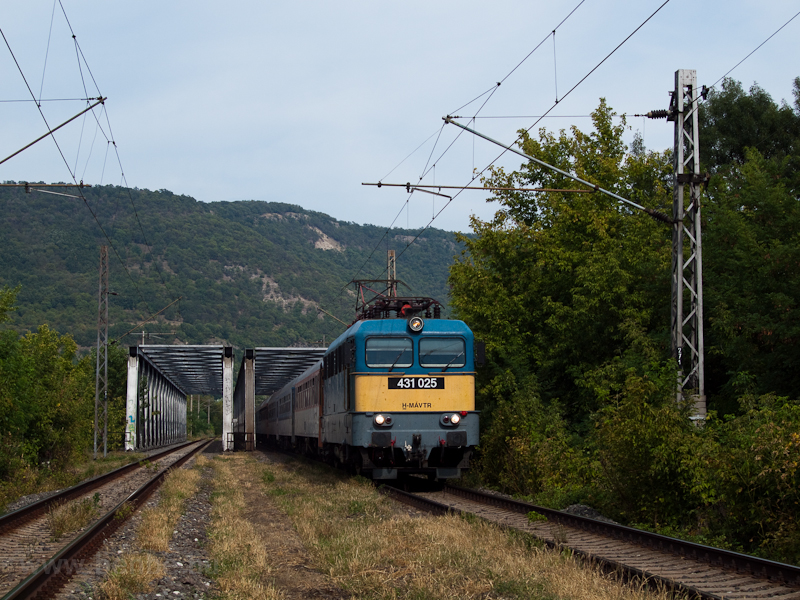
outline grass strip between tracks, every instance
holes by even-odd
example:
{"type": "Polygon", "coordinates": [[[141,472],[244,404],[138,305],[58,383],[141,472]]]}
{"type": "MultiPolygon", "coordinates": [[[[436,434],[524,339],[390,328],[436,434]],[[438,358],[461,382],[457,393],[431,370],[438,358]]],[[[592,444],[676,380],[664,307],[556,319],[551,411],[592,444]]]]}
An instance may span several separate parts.
{"type": "Polygon", "coordinates": [[[136,551],[122,554],[99,587],[102,597],[111,600],[122,600],[130,598],[132,594],[145,593],[151,590],[151,582],[164,576],[165,572],[163,561],[150,552],[162,552],[168,550],[175,526],[183,512],[186,500],[197,493],[201,479],[200,470],[210,462],[200,454],[191,469],[176,469],[168,474],[159,490],[159,502],[155,507],[144,509],[136,533],[136,551]]]}
{"type": "Polygon", "coordinates": [[[572,556],[544,548],[527,535],[507,531],[482,520],[455,516],[434,517],[402,509],[380,494],[364,479],[346,477],[323,466],[292,459],[268,464],[250,464],[249,468],[267,493],[288,516],[319,569],[353,597],[375,599],[524,598],[585,600],[666,600],[667,594],[655,594],[643,586],[624,585],[612,580],[597,569],[583,565],[572,556]]]}
{"type": "Polygon", "coordinates": [[[47,515],[48,526],[53,540],[57,541],[64,535],[82,528],[97,518],[99,511],[100,495],[96,492],[92,498],[84,498],[71,501],[61,501],[50,508],[47,515]]]}
{"type": "Polygon", "coordinates": [[[270,561],[262,534],[252,526],[246,515],[248,510],[243,491],[243,486],[261,485],[252,479],[253,459],[244,454],[216,456],[212,463],[214,470],[214,491],[212,495],[212,523],[209,535],[211,542],[209,549],[213,566],[209,575],[217,581],[220,598],[251,600],[276,600],[283,597],[271,582],[274,569],[270,561]]]}

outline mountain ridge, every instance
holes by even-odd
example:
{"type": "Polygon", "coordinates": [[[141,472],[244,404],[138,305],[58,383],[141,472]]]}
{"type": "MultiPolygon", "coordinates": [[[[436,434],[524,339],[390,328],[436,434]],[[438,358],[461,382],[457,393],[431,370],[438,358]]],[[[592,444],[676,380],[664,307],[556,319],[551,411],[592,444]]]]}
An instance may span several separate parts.
{"type": "MultiPolygon", "coordinates": [[[[385,277],[386,250],[394,249],[400,253],[419,231],[351,223],[292,204],[255,200],[205,203],[164,189],[155,191],[109,185],[82,189],[84,199],[56,197],[12,187],[0,187],[0,237],[3,241],[3,260],[0,266],[0,286],[20,287],[16,309],[5,326],[20,331],[33,330],[43,323],[72,336],[83,349],[96,344],[99,260],[99,245],[109,245],[101,226],[111,240],[109,289],[117,294],[109,298],[109,340],[114,340],[179,297],[184,298],[142,329],[146,331],[168,335],[143,339],[148,343],[227,343],[238,347],[306,345],[333,339],[344,327],[317,309],[322,308],[346,322],[353,320],[354,293],[346,283],[360,271],[359,278],[385,277]]],[[[398,264],[398,277],[411,287],[413,295],[432,296],[446,304],[448,267],[461,248],[453,233],[431,228],[404,252],[398,264]]],[[[137,341],[130,335],[119,342],[130,346],[137,341]]]]}

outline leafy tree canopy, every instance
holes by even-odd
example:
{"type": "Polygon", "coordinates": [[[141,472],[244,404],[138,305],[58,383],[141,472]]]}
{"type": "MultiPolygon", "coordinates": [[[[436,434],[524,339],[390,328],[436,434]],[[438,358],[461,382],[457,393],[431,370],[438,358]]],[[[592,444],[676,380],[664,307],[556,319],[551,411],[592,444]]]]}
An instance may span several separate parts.
{"type": "Polygon", "coordinates": [[[778,106],[767,92],[755,84],[746,92],[740,83],[729,78],[724,79],[720,90],[712,89],[700,109],[700,129],[701,163],[712,172],[732,163],[743,163],[746,158],[745,152],[747,148],[753,148],[766,158],[782,158],[800,153],[800,77],[794,79],[794,108],[784,102],[778,106]]]}
{"type": "MultiPolygon", "coordinates": [[[[601,193],[568,193],[498,192],[493,199],[501,205],[491,222],[473,218],[474,239],[460,238],[467,248],[451,270],[452,302],[457,314],[473,326],[477,336],[486,339],[498,375],[509,370],[519,378],[534,373],[546,398],[562,401],[573,422],[585,421],[596,406],[596,398],[577,383],[588,373],[620,354],[642,330],[668,341],[670,236],[669,228],[601,193]]],[[[541,129],[536,140],[523,131],[520,146],[527,153],[649,207],[663,208],[671,201],[667,181],[671,169],[668,154],[643,151],[627,155],[621,137],[625,123],[613,125],[613,112],[603,101],[593,115],[594,130],[587,134],[575,128],[555,135],[541,129]]],[[[575,189],[574,181],[530,162],[511,175],[498,168],[486,182],[497,187],[543,187],[561,189],[575,189]]]]}
{"type": "Polygon", "coordinates": [[[0,323],[5,322],[9,317],[8,313],[15,310],[14,305],[16,298],[20,288],[19,286],[13,289],[7,286],[3,286],[0,290],[0,323]]]}

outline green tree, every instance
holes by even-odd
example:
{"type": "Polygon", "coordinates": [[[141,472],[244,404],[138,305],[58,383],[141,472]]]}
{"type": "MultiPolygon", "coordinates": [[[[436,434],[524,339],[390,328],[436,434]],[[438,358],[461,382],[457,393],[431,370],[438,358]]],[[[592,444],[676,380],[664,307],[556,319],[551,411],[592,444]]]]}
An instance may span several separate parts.
{"type": "MultiPolygon", "coordinates": [[[[571,425],[589,426],[589,415],[598,408],[596,397],[578,384],[584,375],[613,359],[629,345],[628,331],[639,328],[667,341],[669,302],[670,229],[642,213],[636,212],[601,193],[560,193],[500,192],[493,199],[501,205],[491,222],[471,219],[475,237],[460,237],[466,249],[450,270],[452,304],[457,314],[472,326],[478,338],[485,339],[491,360],[489,380],[510,368],[519,382],[529,375],[535,376],[546,404],[558,398],[571,425]]],[[[670,167],[668,155],[641,150],[636,154],[627,154],[621,138],[625,124],[613,125],[614,114],[603,100],[593,115],[594,130],[587,134],[575,128],[556,136],[541,129],[537,141],[523,132],[520,145],[525,152],[644,205],[661,210],[670,200],[667,184],[670,167]]],[[[578,187],[571,180],[532,163],[527,163],[510,175],[497,168],[487,182],[496,187],[541,187],[561,189],[578,187]]]]}
{"type": "Polygon", "coordinates": [[[12,289],[7,286],[3,286],[0,290],[0,324],[10,319],[8,313],[15,310],[14,304],[21,286],[12,289]]]}
{"type": "Polygon", "coordinates": [[[800,385],[800,375],[795,367],[800,361],[800,231],[800,205],[796,199],[800,190],[800,181],[782,176],[793,157],[767,159],[756,150],[748,149],[742,164],[732,166],[711,181],[704,209],[705,304],[708,358],[709,389],[716,395],[721,412],[735,412],[738,408],[736,399],[741,393],[796,395],[800,385]]]}
{"type": "Polygon", "coordinates": [[[24,466],[37,467],[44,463],[53,468],[63,468],[90,444],[93,421],[92,406],[87,400],[93,397],[93,382],[75,362],[76,345],[70,336],[62,336],[45,326],[41,326],[38,331],[21,337],[13,331],[0,331],[0,421],[3,437],[0,443],[0,474],[5,479],[24,466]]]}
{"type": "Polygon", "coordinates": [[[715,495],[699,512],[707,528],[725,536],[745,551],[792,564],[800,563],[800,422],[800,405],[798,401],[770,394],[760,396],[745,394],[740,398],[741,408],[738,416],[710,420],[704,433],[715,445],[706,444],[706,448],[715,449],[707,453],[707,480],[715,495]]]}
{"type": "Polygon", "coordinates": [[[800,152],[800,77],[794,79],[795,110],[784,102],[779,106],[766,91],[754,84],[747,93],[738,81],[728,78],[724,79],[720,90],[712,89],[700,108],[700,130],[701,162],[714,173],[726,165],[745,162],[745,149],[750,148],[758,150],[763,157],[780,159],[800,152]]]}
{"type": "MultiPolygon", "coordinates": [[[[126,348],[112,343],[108,348],[108,450],[121,448],[124,440],[127,392],[127,363],[128,353],[126,348]]],[[[86,400],[91,404],[93,416],[96,380],[96,348],[92,348],[91,352],[81,357],[78,363],[78,368],[86,379],[91,382],[91,397],[86,400]]]]}

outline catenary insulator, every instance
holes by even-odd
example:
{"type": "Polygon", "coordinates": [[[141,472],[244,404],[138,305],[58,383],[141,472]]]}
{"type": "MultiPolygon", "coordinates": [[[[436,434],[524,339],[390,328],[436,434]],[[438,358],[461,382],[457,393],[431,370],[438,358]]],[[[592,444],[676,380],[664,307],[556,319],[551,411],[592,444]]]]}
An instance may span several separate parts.
{"type": "Polygon", "coordinates": [[[670,114],[670,110],[660,110],[656,110],[646,113],[647,118],[656,119],[667,118],[670,114]]]}

